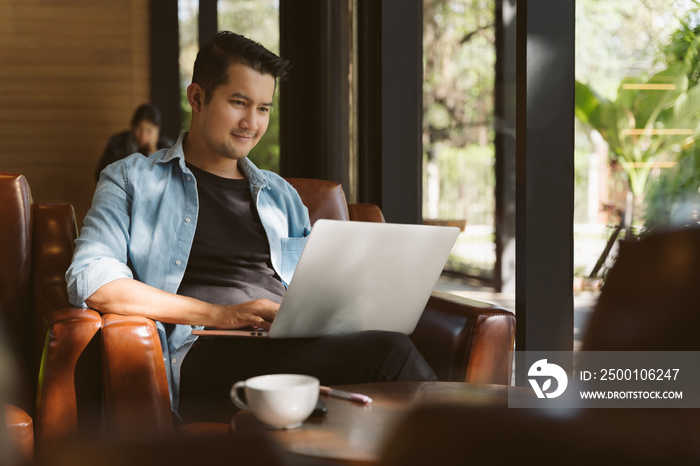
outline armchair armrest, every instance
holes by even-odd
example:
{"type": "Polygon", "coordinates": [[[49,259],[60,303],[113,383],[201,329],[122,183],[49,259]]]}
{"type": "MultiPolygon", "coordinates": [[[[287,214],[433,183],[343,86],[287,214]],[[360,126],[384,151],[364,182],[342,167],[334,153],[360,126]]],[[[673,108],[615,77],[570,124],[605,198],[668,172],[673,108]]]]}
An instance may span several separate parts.
{"type": "Polygon", "coordinates": [[[68,308],[53,312],[47,316],[48,330],[42,360],[37,393],[36,430],[37,443],[57,440],[77,433],[79,426],[79,409],[86,408],[94,420],[99,420],[99,404],[100,400],[99,385],[95,383],[95,373],[99,371],[99,346],[89,344],[94,341],[102,322],[100,315],[92,310],[80,308],[68,308]],[[95,405],[79,407],[76,395],[79,391],[83,400],[93,400],[95,405]]]}
{"type": "Polygon", "coordinates": [[[103,384],[105,406],[104,410],[106,423],[109,429],[114,429],[118,435],[133,437],[141,434],[168,433],[173,431],[173,425],[168,384],[159,335],[154,321],[145,317],[125,316],[113,314],[106,314],[102,316],[103,324],[102,336],[103,344],[103,384]]]}
{"type": "Polygon", "coordinates": [[[511,312],[496,306],[434,290],[411,338],[418,349],[435,371],[440,380],[482,383],[509,384],[510,380],[512,359],[508,352],[513,350],[515,331],[515,315],[511,312]]]}

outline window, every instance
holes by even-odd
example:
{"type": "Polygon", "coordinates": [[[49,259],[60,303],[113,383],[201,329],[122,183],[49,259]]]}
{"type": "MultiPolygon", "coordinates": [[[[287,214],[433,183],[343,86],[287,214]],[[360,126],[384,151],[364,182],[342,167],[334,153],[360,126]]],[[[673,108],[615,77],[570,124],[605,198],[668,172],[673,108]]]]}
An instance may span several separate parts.
{"type": "Polygon", "coordinates": [[[424,107],[423,134],[424,159],[423,176],[423,216],[426,223],[457,225],[463,229],[447,265],[446,270],[484,279],[492,279],[495,260],[494,229],[494,122],[495,34],[495,0],[424,0],[424,107]]]}
{"type": "MultiPolygon", "coordinates": [[[[268,49],[279,54],[279,0],[218,0],[218,30],[229,30],[243,35],[263,44],[268,49]]],[[[191,116],[191,109],[187,101],[186,92],[187,87],[191,82],[194,63],[199,48],[198,39],[198,0],[178,0],[180,39],[180,60],[182,127],[188,129],[191,116]]],[[[250,159],[259,167],[277,172],[279,168],[279,88],[278,86],[269,125],[265,135],[249,155],[250,159]]]]}
{"type": "Polygon", "coordinates": [[[700,48],[700,3],[696,0],[642,0],[619,2],[592,0],[576,0],[576,100],[577,128],[576,147],[575,272],[583,288],[597,286],[614,260],[616,239],[636,237],[664,228],[696,224],[700,221],[700,151],[695,141],[699,134],[700,88],[696,88],[700,71],[698,56],[700,48]],[[608,254],[606,245],[613,247],[608,254]]]}
{"type": "Polygon", "coordinates": [[[180,103],[182,119],[181,126],[183,131],[188,129],[191,121],[191,108],[187,100],[186,90],[191,82],[194,62],[198,51],[198,22],[199,4],[198,0],[178,0],[179,34],[179,45],[180,49],[179,56],[180,82],[180,103]]]}
{"type": "MultiPolygon", "coordinates": [[[[218,22],[220,30],[229,30],[243,35],[260,43],[273,52],[279,55],[279,0],[218,0],[218,22]]],[[[279,87],[278,85],[270,117],[270,121],[267,131],[259,143],[250,153],[249,158],[260,168],[279,172],[279,157],[280,153],[279,142],[279,87]]]]}

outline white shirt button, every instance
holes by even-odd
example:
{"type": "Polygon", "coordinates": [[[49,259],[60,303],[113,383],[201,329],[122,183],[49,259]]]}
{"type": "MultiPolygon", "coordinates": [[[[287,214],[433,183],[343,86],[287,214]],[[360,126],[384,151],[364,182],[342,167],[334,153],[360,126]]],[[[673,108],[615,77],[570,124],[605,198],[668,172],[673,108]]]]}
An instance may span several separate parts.
{"type": "Polygon", "coordinates": [[[192,220],[188,217],[186,218],[185,219],[185,223],[190,223],[191,221],[192,220]]]}
{"type": "Polygon", "coordinates": [[[191,181],[192,179],[192,177],[191,176],[187,176],[187,181],[191,181]]]}
{"type": "Polygon", "coordinates": [[[175,265],[179,265],[177,266],[181,265],[181,261],[180,260],[176,260],[175,263],[175,265]]]}
{"type": "Polygon", "coordinates": [[[170,361],[174,364],[175,363],[177,363],[177,359],[175,358],[174,358],[170,361]]]}

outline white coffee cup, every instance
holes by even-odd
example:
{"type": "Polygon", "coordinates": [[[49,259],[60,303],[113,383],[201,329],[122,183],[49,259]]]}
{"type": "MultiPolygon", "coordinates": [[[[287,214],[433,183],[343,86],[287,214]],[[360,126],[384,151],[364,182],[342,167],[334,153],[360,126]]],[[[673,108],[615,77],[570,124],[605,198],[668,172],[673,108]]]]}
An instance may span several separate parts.
{"type": "Polygon", "coordinates": [[[270,374],[251,378],[235,383],[231,390],[231,399],[238,408],[252,412],[261,422],[278,429],[292,429],[301,426],[302,422],[308,418],[316,406],[319,394],[319,380],[312,376],[292,374],[270,374]],[[240,389],[244,390],[247,403],[242,401],[239,395],[240,389]]]}

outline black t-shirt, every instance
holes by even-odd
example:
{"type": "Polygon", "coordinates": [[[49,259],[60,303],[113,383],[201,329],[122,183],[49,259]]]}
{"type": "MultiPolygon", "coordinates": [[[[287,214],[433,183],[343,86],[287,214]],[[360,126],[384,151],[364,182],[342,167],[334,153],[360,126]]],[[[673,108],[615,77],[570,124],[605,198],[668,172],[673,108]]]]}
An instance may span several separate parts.
{"type": "Polygon", "coordinates": [[[247,180],[222,178],[187,164],[196,177],[199,200],[199,213],[194,240],[187,267],[177,294],[193,297],[213,304],[237,304],[255,299],[266,298],[279,303],[284,295],[285,288],[271,265],[269,245],[265,231],[257,212],[247,180]]]}

